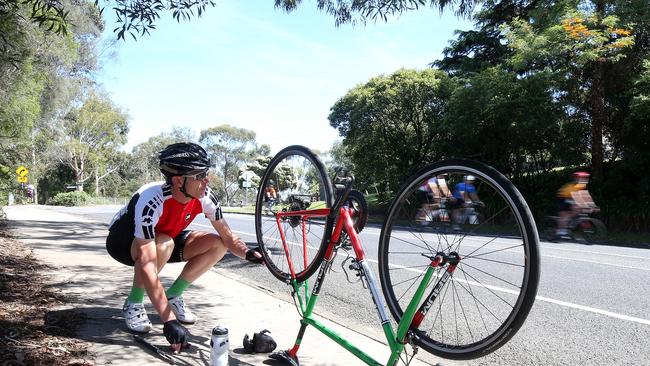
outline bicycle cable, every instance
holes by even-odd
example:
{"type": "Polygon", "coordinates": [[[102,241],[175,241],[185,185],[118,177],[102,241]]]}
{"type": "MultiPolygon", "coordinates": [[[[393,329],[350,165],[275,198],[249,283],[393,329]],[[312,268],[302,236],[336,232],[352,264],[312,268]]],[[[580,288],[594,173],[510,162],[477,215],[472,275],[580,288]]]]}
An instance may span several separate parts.
{"type": "Polygon", "coordinates": [[[303,317],[303,313],[301,307],[299,307],[296,301],[297,291],[295,287],[292,283],[288,282],[287,283],[287,284],[290,288],[291,295],[295,308],[296,306],[297,313],[301,316],[299,317],[303,317]]]}
{"type": "MultiPolygon", "coordinates": [[[[360,267],[359,266],[355,259],[345,247],[339,245],[339,249],[343,250],[346,254],[346,258],[341,262],[341,266],[344,274],[348,283],[354,284],[355,283],[361,281],[360,267]],[[354,281],[350,280],[348,273],[348,269],[351,270],[356,270],[357,274],[358,280],[354,281]],[[346,270],[346,265],[349,259],[351,262],[348,268],[346,270]]],[[[363,283],[364,288],[367,287],[363,283]]]]}
{"type": "Polygon", "coordinates": [[[403,352],[404,356],[400,355],[400,360],[407,366],[415,359],[416,354],[417,354],[419,349],[417,345],[414,340],[415,334],[411,331],[410,330],[407,334],[408,344],[412,347],[413,351],[413,352],[409,360],[409,357],[407,348],[405,346],[403,352]]]}

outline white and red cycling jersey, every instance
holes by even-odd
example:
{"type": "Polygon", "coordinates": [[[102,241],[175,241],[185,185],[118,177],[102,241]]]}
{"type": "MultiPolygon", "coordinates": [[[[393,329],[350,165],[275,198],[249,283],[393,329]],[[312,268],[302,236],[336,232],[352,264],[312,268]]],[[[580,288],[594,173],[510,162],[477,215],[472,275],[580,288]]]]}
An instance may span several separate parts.
{"type": "Polygon", "coordinates": [[[184,204],[172,198],[172,186],[163,182],[154,182],[143,186],[135,192],[128,204],[119,211],[113,218],[109,226],[109,230],[127,230],[132,231],[134,237],[142,239],[154,239],[157,233],[163,233],[173,238],[186,228],[198,214],[203,213],[210,221],[216,221],[223,218],[220,205],[213,191],[208,186],[203,197],[199,199],[194,198],[184,204]]]}

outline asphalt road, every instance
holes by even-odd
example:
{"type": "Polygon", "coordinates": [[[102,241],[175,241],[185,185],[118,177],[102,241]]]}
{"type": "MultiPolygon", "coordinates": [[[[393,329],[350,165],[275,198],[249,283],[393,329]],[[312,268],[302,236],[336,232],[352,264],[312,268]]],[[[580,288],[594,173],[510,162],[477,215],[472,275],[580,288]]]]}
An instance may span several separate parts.
{"type": "MultiPolygon", "coordinates": [[[[433,364],[440,362],[446,365],[650,365],[650,250],[611,246],[542,242],[540,247],[542,271],[537,300],[524,326],[507,345],[486,357],[462,362],[443,360],[420,351],[417,357],[433,364]]],[[[367,334],[375,334],[377,339],[384,339],[371,297],[359,282],[348,283],[341,267],[345,254],[340,252],[334,264],[334,270],[326,279],[316,310],[318,314],[367,334]]],[[[275,296],[291,301],[288,287],[279,282],[263,267],[242,266],[239,260],[230,255],[217,265],[217,270],[250,285],[265,289],[275,296]]],[[[117,205],[74,208],[49,208],[80,215],[108,223],[118,209],[117,205]]],[[[256,245],[253,217],[244,215],[226,215],[229,225],[251,246],[256,245]]],[[[376,262],[380,228],[369,226],[360,235],[370,262],[378,276],[376,262]]],[[[210,230],[211,226],[204,218],[198,217],[191,226],[198,230],[210,230]]],[[[286,326],[297,331],[299,324],[286,326]]]]}

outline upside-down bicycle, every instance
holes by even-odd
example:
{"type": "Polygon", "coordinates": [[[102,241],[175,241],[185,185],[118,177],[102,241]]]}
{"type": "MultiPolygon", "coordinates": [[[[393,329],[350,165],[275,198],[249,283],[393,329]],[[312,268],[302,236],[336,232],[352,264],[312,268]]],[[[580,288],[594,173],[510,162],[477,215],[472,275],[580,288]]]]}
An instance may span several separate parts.
{"type": "Polygon", "coordinates": [[[257,196],[255,217],[256,235],[268,269],[275,277],[289,285],[301,317],[301,325],[294,347],[270,356],[299,366],[297,354],[307,326],[314,327],[369,365],[396,365],[401,359],[406,365],[413,359],[403,355],[408,343],[416,353],[419,348],[438,356],[451,359],[469,359],[483,356],[503,346],[523,324],[534,302],[539,279],[538,235],[530,210],[519,192],[502,174],[482,163],[462,159],[446,160],[426,166],[410,177],[398,192],[387,213],[380,234],[378,264],[383,295],[397,327],[393,328],[367,257],[358,235],[367,219],[367,205],[362,195],[352,189],[353,177],[336,177],[338,193],[335,198],[332,183],[322,162],[308,149],[302,146],[289,146],[278,153],[271,161],[259,184],[264,188],[269,180],[276,182],[280,198],[273,211],[265,210],[262,188],[257,196]],[[391,353],[386,363],[380,363],[314,318],[313,311],[324,281],[338,249],[351,247],[355,253],[350,269],[355,270],[372,296],[391,353]],[[459,182],[468,175],[476,177],[475,186],[485,205],[482,210],[483,220],[479,223],[463,225],[459,230],[447,230],[448,225],[434,230],[417,223],[418,212],[424,203],[418,189],[428,178],[446,173],[450,183],[459,182]],[[311,290],[307,280],[320,268],[311,290]]]}

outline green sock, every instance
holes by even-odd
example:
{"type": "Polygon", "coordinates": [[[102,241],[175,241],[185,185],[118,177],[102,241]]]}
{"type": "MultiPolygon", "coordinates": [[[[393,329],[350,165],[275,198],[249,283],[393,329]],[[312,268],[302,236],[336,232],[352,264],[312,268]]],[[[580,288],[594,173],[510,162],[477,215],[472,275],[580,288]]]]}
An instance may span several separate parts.
{"type": "Polygon", "coordinates": [[[132,288],[127,300],[131,303],[142,303],[144,300],[145,289],[137,287],[134,280],[134,282],[132,288]]]}
{"type": "Polygon", "coordinates": [[[169,298],[180,296],[184,291],[190,284],[191,283],[185,280],[180,277],[178,277],[174,283],[172,285],[166,292],[166,296],[169,298]]]}

